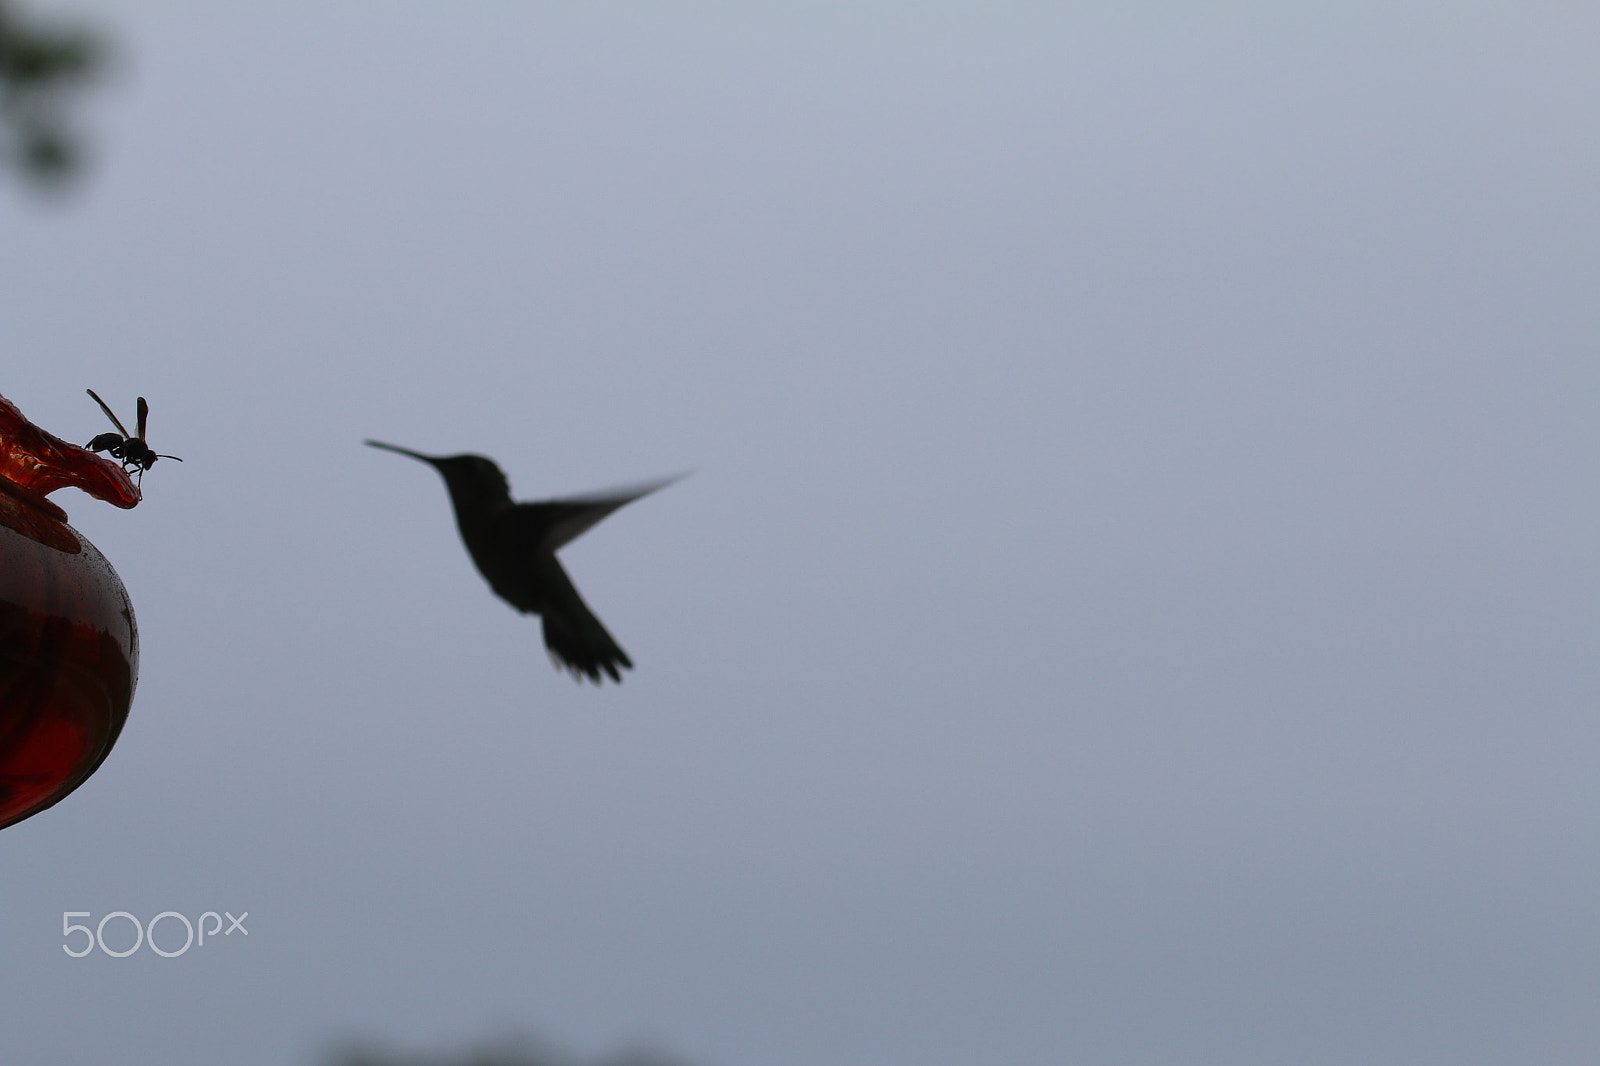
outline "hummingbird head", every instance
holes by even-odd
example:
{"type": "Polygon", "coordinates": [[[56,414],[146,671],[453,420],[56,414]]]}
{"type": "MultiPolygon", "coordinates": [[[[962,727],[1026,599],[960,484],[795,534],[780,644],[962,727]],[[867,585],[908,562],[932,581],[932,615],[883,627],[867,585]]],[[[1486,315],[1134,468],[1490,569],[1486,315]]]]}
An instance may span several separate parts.
{"type": "Polygon", "coordinates": [[[465,454],[450,456],[432,456],[373,440],[366,440],[367,445],[408,456],[433,466],[444,478],[459,519],[468,519],[497,504],[511,502],[509,484],[499,467],[491,460],[481,455],[465,454]]]}

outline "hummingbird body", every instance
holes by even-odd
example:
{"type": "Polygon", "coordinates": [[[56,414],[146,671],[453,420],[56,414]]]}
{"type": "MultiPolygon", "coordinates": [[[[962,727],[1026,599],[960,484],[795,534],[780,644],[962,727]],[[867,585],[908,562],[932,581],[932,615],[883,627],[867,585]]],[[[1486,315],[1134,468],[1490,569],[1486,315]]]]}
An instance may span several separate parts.
{"type": "Polygon", "coordinates": [[[556,663],[578,677],[600,683],[602,671],[614,681],[621,681],[619,668],[632,668],[632,661],[585,604],[554,552],[620,507],[678,479],[672,478],[590,495],[537,502],[514,503],[505,477],[493,460],[474,454],[436,457],[368,439],[368,445],[406,455],[432,465],[443,476],[453,504],[459,530],[471,558],[494,592],[521,612],[541,615],[546,646],[556,663]]]}

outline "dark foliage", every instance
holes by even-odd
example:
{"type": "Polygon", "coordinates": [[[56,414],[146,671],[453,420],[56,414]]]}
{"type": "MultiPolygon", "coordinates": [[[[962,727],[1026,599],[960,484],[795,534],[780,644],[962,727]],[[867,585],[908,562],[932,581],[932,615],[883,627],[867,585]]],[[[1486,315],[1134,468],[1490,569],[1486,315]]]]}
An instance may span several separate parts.
{"type": "Polygon", "coordinates": [[[52,24],[23,15],[10,0],[0,0],[0,162],[13,166],[25,177],[40,185],[56,185],[78,172],[83,158],[82,142],[68,119],[69,103],[79,89],[103,68],[107,52],[100,36],[82,27],[52,24]]]}

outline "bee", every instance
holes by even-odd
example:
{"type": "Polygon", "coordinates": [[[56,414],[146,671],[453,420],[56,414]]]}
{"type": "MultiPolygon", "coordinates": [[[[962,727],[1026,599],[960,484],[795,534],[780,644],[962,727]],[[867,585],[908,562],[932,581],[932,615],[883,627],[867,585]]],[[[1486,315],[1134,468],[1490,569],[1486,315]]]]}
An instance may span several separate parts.
{"type": "Polygon", "coordinates": [[[96,436],[85,446],[93,452],[105,451],[112,457],[121,461],[125,470],[138,469],[141,485],[143,472],[151,468],[158,458],[168,458],[182,462],[181,457],[155,453],[144,439],[148,414],[148,404],[143,396],[137,398],[136,434],[131,435],[105,402],[91,388],[87,391],[116,427],[117,433],[106,432],[96,436]]]}

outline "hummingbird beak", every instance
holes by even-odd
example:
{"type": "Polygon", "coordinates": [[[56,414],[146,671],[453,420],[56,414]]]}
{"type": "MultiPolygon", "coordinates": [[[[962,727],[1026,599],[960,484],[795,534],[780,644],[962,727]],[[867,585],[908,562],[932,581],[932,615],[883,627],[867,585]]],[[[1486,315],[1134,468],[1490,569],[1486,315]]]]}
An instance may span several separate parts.
{"type": "Polygon", "coordinates": [[[394,445],[368,439],[363,442],[373,447],[398,453],[437,466],[437,458],[394,445]]]}

